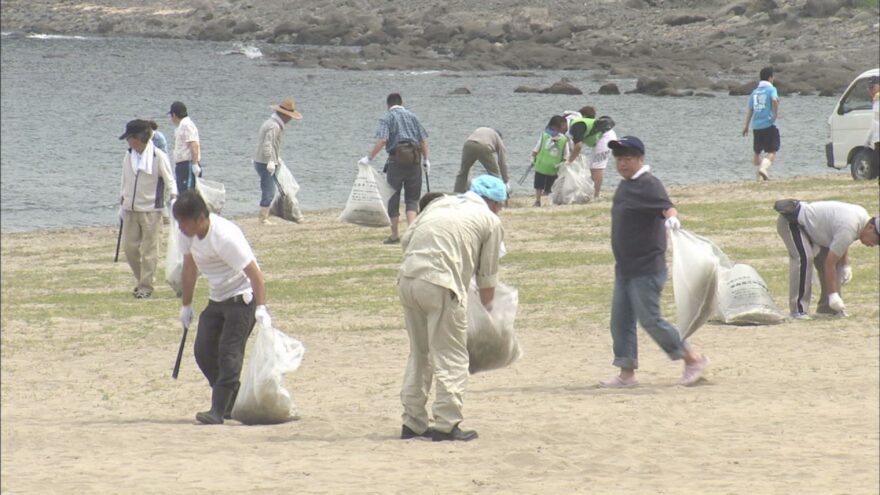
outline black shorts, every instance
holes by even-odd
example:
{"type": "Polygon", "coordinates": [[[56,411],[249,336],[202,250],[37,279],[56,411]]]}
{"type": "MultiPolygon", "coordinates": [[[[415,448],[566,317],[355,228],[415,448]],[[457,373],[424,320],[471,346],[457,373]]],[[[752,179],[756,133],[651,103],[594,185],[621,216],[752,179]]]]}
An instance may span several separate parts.
{"type": "Polygon", "coordinates": [[[772,126],[764,129],[757,129],[753,130],[753,149],[755,154],[762,153],[760,152],[775,153],[780,149],[781,142],[778,127],[772,126]]]}
{"type": "Polygon", "coordinates": [[[543,190],[545,193],[550,194],[552,186],[557,178],[557,175],[549,176],[536,171],[534,175],[534,190],[543,190]]]}

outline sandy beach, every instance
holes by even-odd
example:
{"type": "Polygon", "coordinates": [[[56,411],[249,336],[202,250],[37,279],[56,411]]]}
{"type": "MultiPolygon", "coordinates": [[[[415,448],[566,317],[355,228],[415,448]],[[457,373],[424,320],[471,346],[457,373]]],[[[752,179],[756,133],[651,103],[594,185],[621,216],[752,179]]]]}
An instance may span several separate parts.
{"type": "MultiPolygon", "coordinates": [[[[708,381],[692,389],[674,386],[681,372],[641,330],[640,387],[626,390],[603,390],[594,384],[613,374],[609,320],[613,265],[609,238],[610,200],[583,206],[530,208],[530,199],[521,195],[502,213],[509,253],[503,260],[501,280],[520,289],[517,329],[525,355],[510,368],[471,376],[465,400],[465,427],[479,430],[479,440],[464,444],[398,440],[400,421],[399,389],[408,347],[395,285],[400,248],[379,243],[387,232],[342,224],[336,211],[308,212],[305,224],[259,225],[255,218],[238,219],[266,274],[270,310],[277,326],[306,344],[304,365],[285,379],[299,408],[300,420],[274,426],[197,426],[193,415],[209,403],[209,390],[193,359],[191,334],[178,381],[170,377],[180,337],[179,303],[171,289],[159,281],[152,300],[135,300],[129,295],[134,281],[125,262],[112,263],[117,231],[112,227],[2,235],[2,424],[2,494],[306,493],[311,494],[569,494],[878,494],[880,435],[880,329],[878,251],[856,243],[849,249],[855,280],[842,291],[850,316],[761,327],[734,327],[711,322],[691,337],[695,346],[713,359],[708,381]]],[[[669,188],[686,228],[713,240],[735,261],[753,265],[767,282],[780,308],[787,308],[787,253],[776,233],[773,200],[788,197],[844,200],[878,213],[877,183],[829,177],[669,188]]],[[[671,282],[663,293],[664,314],[675,320],[671,282]]],[[[206,303],[206,282],[198,281],[195,311],[206,303]]]]}

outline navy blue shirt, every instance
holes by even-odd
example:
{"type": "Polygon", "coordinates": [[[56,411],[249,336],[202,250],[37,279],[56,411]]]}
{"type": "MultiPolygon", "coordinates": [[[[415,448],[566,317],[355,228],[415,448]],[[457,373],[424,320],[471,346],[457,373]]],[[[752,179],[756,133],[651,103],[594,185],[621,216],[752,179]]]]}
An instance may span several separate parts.
{"type": "Polygon", "coordinates": [[[615,273],[619,276],[632,277],[656,274],[665,268],[665,252],[667,246],[664,211],[675,206],[670,200],[662,183],[648,171],[634,180],[621,180],[614,195],[611,213],[612,219],[611,233],[612,249],[615,259],[615,273]]]}

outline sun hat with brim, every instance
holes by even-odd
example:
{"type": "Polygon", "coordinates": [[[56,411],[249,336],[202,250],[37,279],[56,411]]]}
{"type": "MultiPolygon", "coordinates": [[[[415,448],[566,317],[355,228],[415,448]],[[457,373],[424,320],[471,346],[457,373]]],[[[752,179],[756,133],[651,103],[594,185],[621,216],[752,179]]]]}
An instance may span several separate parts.
{"type": "Polygon", "coordinates": [[[296,102],[292,99],[284,99],[280,105],[271,105],[271,108],[276,111],[298,120],[302,119],[302,115],[296,110],[296,102]]]}
{"type": "Polygon", "coordinates": [[[496,202],[502,203],[507,200],[507,188],[502,180],[494,176],[484,174],[477,177],[471,182],[470,191],[478,195],[496,202]]]}

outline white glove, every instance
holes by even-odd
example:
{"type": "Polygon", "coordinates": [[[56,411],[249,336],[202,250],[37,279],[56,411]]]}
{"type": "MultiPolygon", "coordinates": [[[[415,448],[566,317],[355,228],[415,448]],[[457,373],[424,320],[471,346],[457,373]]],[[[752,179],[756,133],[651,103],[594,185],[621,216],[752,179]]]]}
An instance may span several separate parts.
{"type": "Polygon", "coordinates": [[[180,317],[180,321],[183,327],[189,328],[193,318],[193,310],[191,305],[181,306],[180,317]]]}
{"type": "Polygon", "coordinates": [[[852,280],[853,276],[853,274],[851,266],[847,264],[843,266],[842,270],[843,284],[847,284],[848,283],[852,280]]]}
{"type": "Polygon", "coordinates": [[[195,177],[201,177],[202,169],[199,163],[195,163],[193,164],[192,165],[192,171],[195,177]]]}
{"type": "Polygon", "coordinates": [[[272,328],[272,323],[271,318],[265,305],[260,305],[256,307],[255,313],[255,317],[262,327],[267,328],[272,328]]]}
{"type": "Polygon", "coordinates": [[[267,163],[267,170],[270,175],[274,175],[276,169],[276,165],[275,162],[271,162],[267,163]]]}
{"type": "Polygon", "coordinates": [[[841,312],[845,310],[845,305],[841,297],[840,297],[839,293],[836,292],[829,295],[828,303],[830,308],[837,312],[841,312]]]}
{"type": "Polygon", "coordinates": [[[665,224],[666,228],[672,230],[676,230],[680,229],[681,225],[681,224],[677,216],[671,216],[666,219],[665,224]]]}
{"type": "Polygon", "coordinates": [[[422,164],[424,168],[425,172],[426,175],[430,175],[431,165],[429,160],[427,159],[425,159],[422,164]]]}
{"type": "Polygon", "coordinates": [[[370,160],[368,156],[364,156],[358,161],[358,165],[368,165],[370,162],[370,160]]]}

